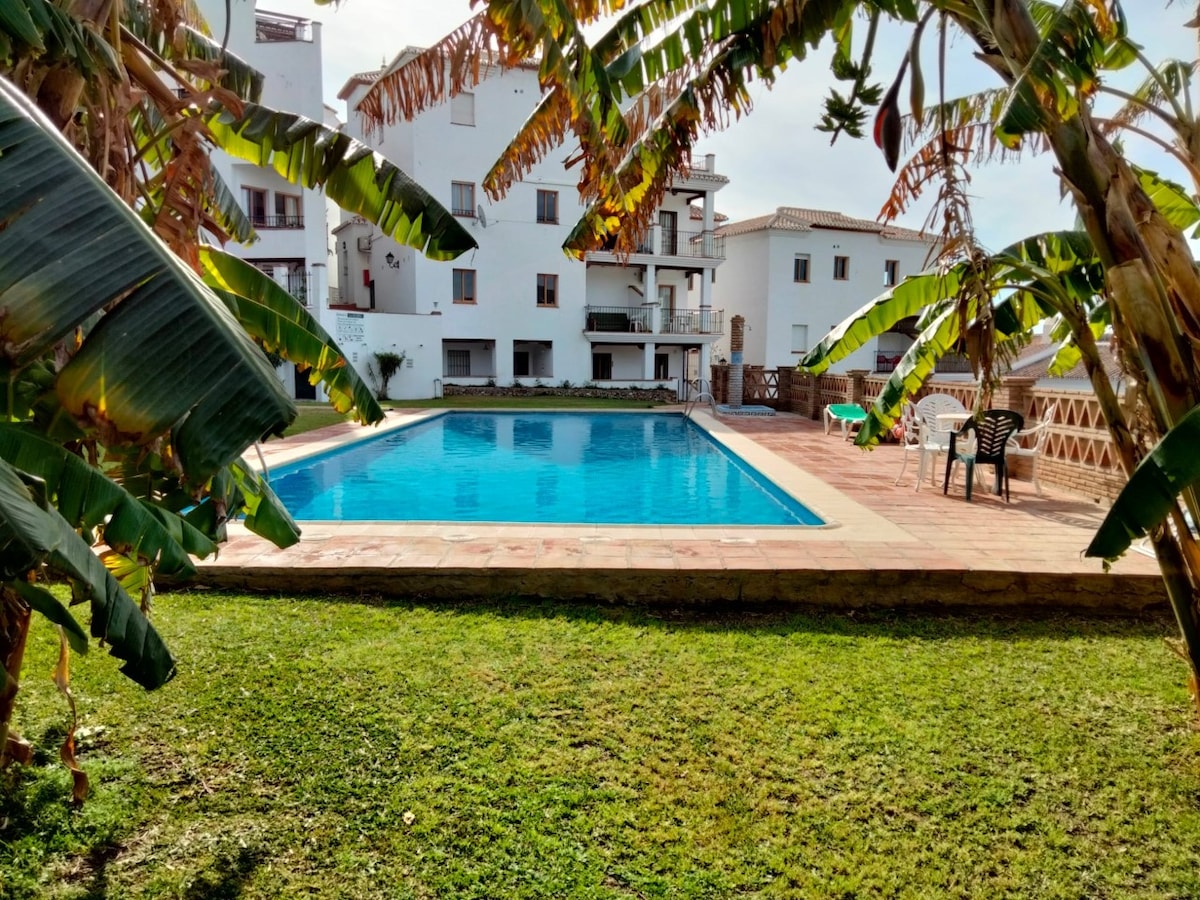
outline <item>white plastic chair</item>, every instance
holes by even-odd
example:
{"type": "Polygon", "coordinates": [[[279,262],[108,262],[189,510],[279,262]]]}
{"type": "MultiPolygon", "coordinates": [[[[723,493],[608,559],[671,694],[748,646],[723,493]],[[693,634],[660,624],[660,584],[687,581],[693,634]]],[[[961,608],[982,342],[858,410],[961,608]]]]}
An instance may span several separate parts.
{"type": "Polygon", "coordinates": [[[917,455],[917,475],[914,490],[919,492],[927,467],[929,472],[931,486],[936,487],[937,459],[943,448],[929,433],[929,427],[918,414],[911,403],[906,403],[901,416],[903,435],[901,439],[903,460],[902,467],[894,483],[898,485],[906,470],[910,455],[917,455]]]}
{"type": "Polygon", "coordinates": [[[927,439],[938,444],[942,452],[948,449],[953,428],[938,428],[937,417],[944,414],[965,414],[969,411],[958,399],[948,394],[937,393],[925,396],[915,403],[916,414],[925,422],[927,439]]]}
{"type": "Polygon", "coordinates": [[[1051,403],[1043,410],[1040,420],[1030,428],[1018,432],[1010,438],[1006,450],[1006,456],[1012,458],[1026,458],[1031,460],[1031,478],[1036,494],[1041,497],[1042,493],[1037,477],[1037,464],[1048,438],[1049,428],[1053,421],[1056,410],[1056,403],[1051,403]]]}

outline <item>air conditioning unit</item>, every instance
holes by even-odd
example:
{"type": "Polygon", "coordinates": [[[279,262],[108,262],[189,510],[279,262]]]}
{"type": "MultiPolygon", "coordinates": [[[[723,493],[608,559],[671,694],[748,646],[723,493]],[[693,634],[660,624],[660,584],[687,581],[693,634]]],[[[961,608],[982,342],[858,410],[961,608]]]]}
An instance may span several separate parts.
{"type": "Polygon", "coordinates": [[[357,248],[359,252],[366,253],[371,253],[371,246],[372,242],[370,236],[361,236],[357,238],[357,248]]]}

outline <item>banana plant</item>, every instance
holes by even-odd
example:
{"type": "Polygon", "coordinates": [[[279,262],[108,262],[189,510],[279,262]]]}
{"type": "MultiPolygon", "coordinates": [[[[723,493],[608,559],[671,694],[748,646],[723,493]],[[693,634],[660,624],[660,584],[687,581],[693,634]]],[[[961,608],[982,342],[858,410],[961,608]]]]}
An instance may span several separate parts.
{"type": "MultiPolygon", "coordinates": [[[[1088,236],[1082,232],[1054,232],[1028,237],[991,256],[959,262],[943,270],[912,275],[856,312],[828,333],[799,364],[800,370],[817,375],[908,317],[920,316],[920,333],[900,361],[861,429],[856,442],[867,447],[877,442],[895,420],[905,398],[915,392],[932,373],[938,359],[987,323],[1000,347],[1010,343],[1017,350],[1039,323],[1058,315],[1076,322],[1096,315],[1095,310],[1103,306],[1103,273],[1088,236]],[[960,298],[969,279],[982,278],[986,297],[996,299],[960,307],[960,298]]],[[[1072,329],[1063,346],[1082,356],[1072,329]]],[[[1094,355],[1094,332],[1090,332],[1089,357],[1099,367],[1099,357],[1094,355]]]]}
{"type": "MultiPolygon", "coordinates": [[[[1144,536],[1173,515],[1179,516],[1177,500],[1180,494],[1200,483],[1200,455],[1195,451],[1200,444],[1200,407],[1196,407],[1182,418],[1141,462],[1110,508],[1086,552],[1088,556],[1114,560],[1128,550],[1133,541],[1144,536]]],[[[1174,527],[1194,530],[1196,526],[1180,517],[1174,521],[1174,527]]]]}

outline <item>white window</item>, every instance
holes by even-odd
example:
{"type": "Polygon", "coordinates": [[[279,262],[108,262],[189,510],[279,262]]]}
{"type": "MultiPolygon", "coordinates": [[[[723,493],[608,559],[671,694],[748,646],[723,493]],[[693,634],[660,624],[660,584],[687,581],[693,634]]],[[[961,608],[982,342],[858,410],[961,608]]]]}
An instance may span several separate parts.
{"type": "Polygon", "coordinates": [[[252,225],[257,228],[267,227],[267,191],[255,188],[243,187],[246,205],[246,213],[252,225]]]}
{"type": "Polygon", "coordinates": [[[895,286],[898,282],[898,260],[885,260],[884,271],[884,286],[895,286]]]}
{"type": "Polygon", "coordinates": [[[452,182],[451,208],[454,215],[461,216],[475,217],[476,213],[475,192],[475,183],[456,182],[452,182]]]}
{"type": "Polygon", "coordinates": [[[451,98],[450,104],[451,124],[475,126],[474,93],[462,92],[451,98]]]}
{"type": "Polygon", "coordinates": [[[792,353],[805,353],[809,350],[808,341],[808,328],[807,324],[794,324],[791,326],[792,336],[792,353]]]}
{"type": "Polygon", "coordinates": [[[537,191],[536,210],[536,222],[546,224],[558,224],[558,191],[539,190],[537,191]]]}
{"type": "Polygon", "coordinates": [[[451,349],[447,351],[447,359],[446,376],[470,376],[471,372],[471,354],[469,350],[459,350],[451,349]]]}
{"type": "Polygon", "coordinates": [[[299,196],[281,193],[276,193],[274,197],[275,205],[276,226],[282,228],[302,228],[304,223],[301,212],[302,198],[299,196]]]}
{"type": "Polygon", "coordinates": [[[471,269],[453,269],[453,303],[476,303],[476,271],[471,269]]]}
{"type": "Polygon", "coordinates": [[[834,256],[834,274],[833,276],[835,280],[848,280],[849,256],[834,256]]]}
{"type": "Polygon", "coordinates": [[[794,259],[794,267],[793,276],[794,282],[801,283],[808,283],[810,280],[810,254],[797,254],[794,259]]]}
{"type": "Polygon", "coordinates": [[[557,274],[537,274],[537,288],[536,292],[537,306],[546,307],[550,307],[557,306],[557,274]]]}

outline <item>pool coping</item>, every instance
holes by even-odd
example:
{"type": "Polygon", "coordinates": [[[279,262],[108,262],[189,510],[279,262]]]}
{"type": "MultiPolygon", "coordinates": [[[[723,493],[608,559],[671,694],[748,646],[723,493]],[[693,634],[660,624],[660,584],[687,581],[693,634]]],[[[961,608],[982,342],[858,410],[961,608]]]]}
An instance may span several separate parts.
{"type": "MultiPolygon", "coordinates": [[[[1098,561],[1080,559],[1077,546],[1097,515],[1094,506],[1066,496],[1037,497],[1015,481],[1012,505],[979,493],[975,503],[895,484],[896,446],[867,455],[806,419],[719,420],[706,411],[693,413],[712,435],[818,513],[836,520],[829,526],[636,526],[304,521],[300,543],[281,550],[234,524],[218,558],[198,562],[197,586],[276,593],[327,593],[449,600],[480,597],[527,596],[595,602],[680,606],[735,605],[841,608],[941,608],[1065,610],[1128,614],[1162,609],[1166,598],[1156,565],[1135,553],[1106,572],[1098,561]]],[[[446,410],[390,414],[379,429],[334,428],[264,449],[270,467],[439,415],[446,410]]]]}
{"type": "MultiPolygon", "coordinates": [[[[912,541],[916,540],[890,521],[804,469],[768,451],[703,410],[691,410],[690,419],[718,443],[748,463],[781,490],[819,516],[824,524],[759,526],[727,525],[657,525],[562,523],[545,524],[523,523],[361,520],[357,521],[305,520],[302,529],[316,531],[316,536],[302,534],[301,540],[322,539],[331,535],[357,534],[368,528],[372,533],[398,537],[432,534],[456,540],[468,535],[504,538],[516,536],[555,537],[565,532],[578,536],[606,536],[611,538],[722,539],[849,541],[912,541]]],[[[390,432],[455,412],[451,410],[430,410],[426,412],[391,414],[375,430],[319,436],[309,443],[279,450],[271,455],[270,469],[375,439],[390,432]]],[[[669,410],[582,410],[594,414],[672,415],[669,410]]],[[[546,409],[522,410],[503,409],[503,413],[554,412],[546,409]]],[[[261,471],[262,466],[251,460],[253,467],[261,471]]]]}

